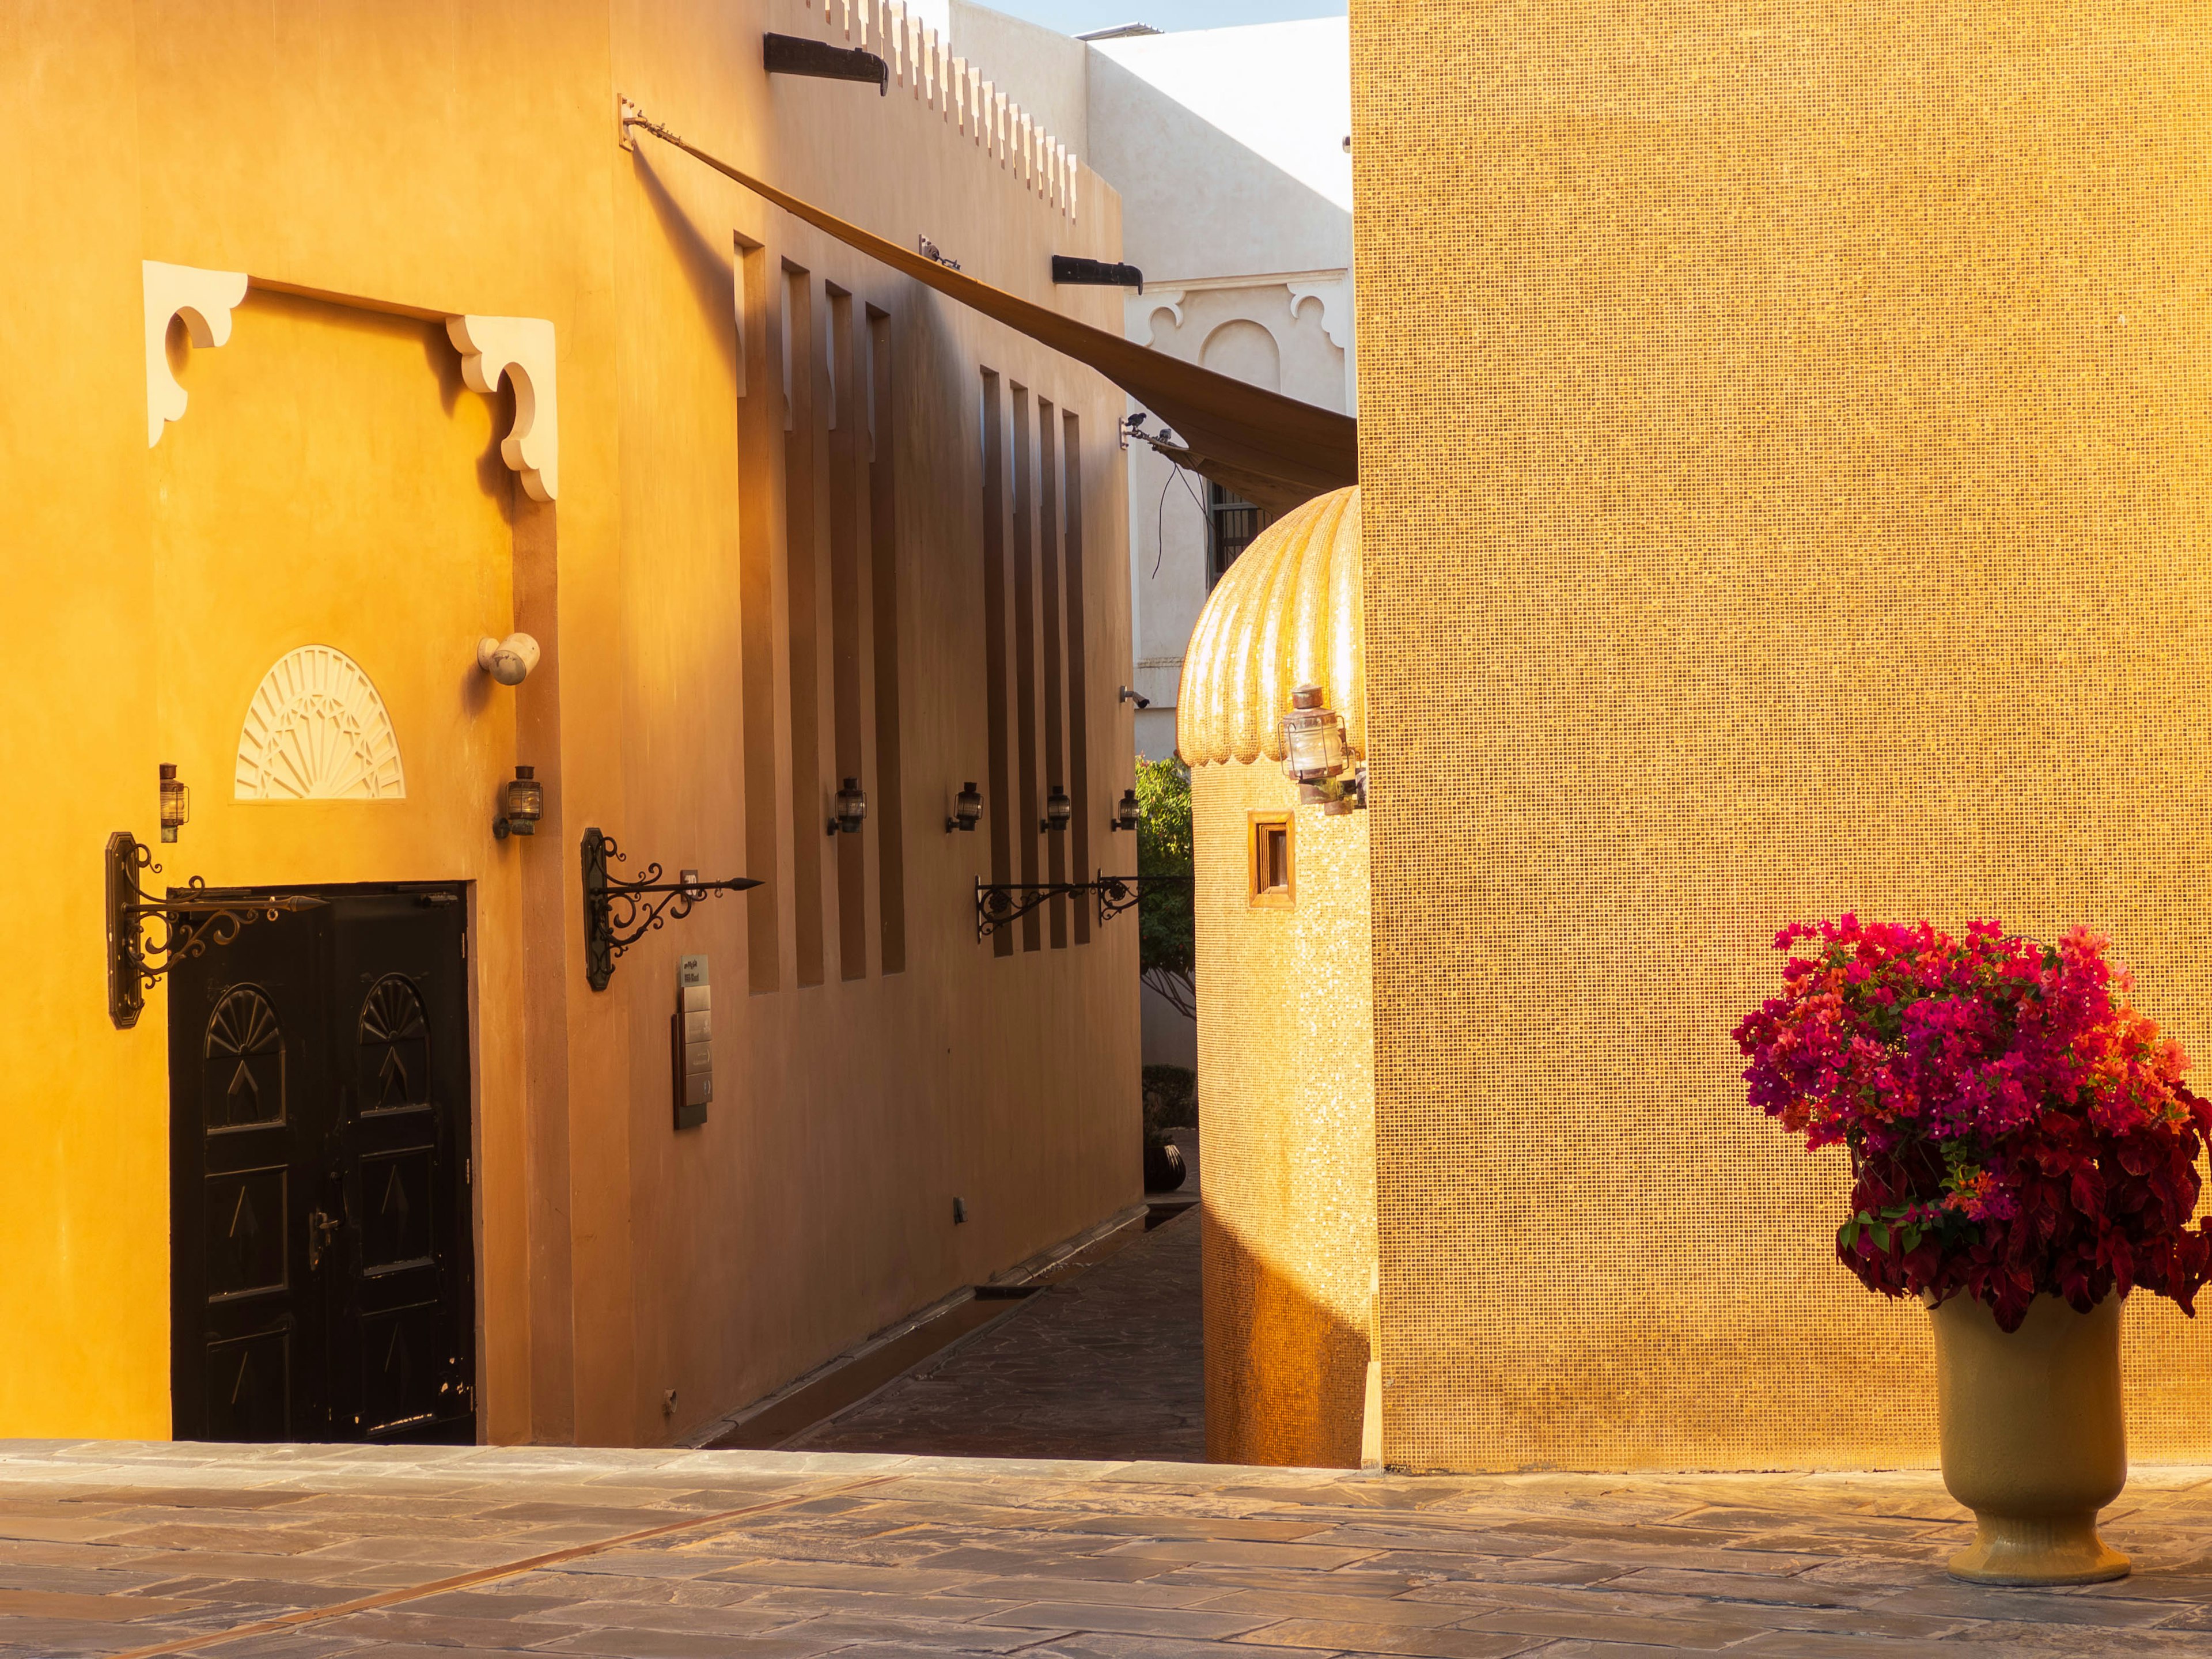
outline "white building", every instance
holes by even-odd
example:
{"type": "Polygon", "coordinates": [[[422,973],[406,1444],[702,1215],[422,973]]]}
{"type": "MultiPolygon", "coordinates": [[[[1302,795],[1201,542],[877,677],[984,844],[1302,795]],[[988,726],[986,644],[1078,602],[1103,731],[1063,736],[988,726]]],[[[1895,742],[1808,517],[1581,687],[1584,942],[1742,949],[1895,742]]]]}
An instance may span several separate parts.
{"type": "MultiPolygon", "coordinates": [[[[1179,33],[1115,32],[1077,40],[964,0],[950,0],[951,40],[955,52],[988,66],[998,85],[1063,140],[1121,194],[1125,258],[1145,272],[1145,291],[1127,294],[1126,324],[1130,339],[1325,408],[1355,414],[1348,22],[1342,17],[1179,33]]],[[[1139,444],[1129,465],[1135,689],[1151,702],[1135,719],[1139,753],[1152,760],[1174,752],[1177,690],[1184,648],[1214,577],[1261,526],[1256,512],[1139,444]]]]}
{"type": "MultiPolygon", "coordinates": [[[[1121,196],[1124,258],[1144,271],[1144,290],[1127,292],[1125,325],[1131,340],[1328,409],[1356,415],[1348,21],[1343,17],[1169,33],[1139,25],[1075,40],[964,0],[948,0],[951,49],[989,67],[998,86],[1082,156],[1121,196]]],[[[1176,752],[1176,707],[1185,648],[1213,581],[1265,522],[1258,510],[1137,443],[1129,465],[1133,687],[1150,702],[1134,719],[1138,753],[1155,760],[1176,752]]],[[[1193,1024],[1149,988],[1144,997],[1145,1060],[1196,1065],[1193,1024]]]]}

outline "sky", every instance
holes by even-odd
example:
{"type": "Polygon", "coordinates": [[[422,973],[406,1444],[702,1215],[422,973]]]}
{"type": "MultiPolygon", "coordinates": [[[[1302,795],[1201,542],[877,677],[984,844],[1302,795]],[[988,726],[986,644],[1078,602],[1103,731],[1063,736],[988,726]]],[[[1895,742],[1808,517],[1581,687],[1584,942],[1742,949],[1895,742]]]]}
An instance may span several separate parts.
{"type": "Polygon", "coordinates": [[[1131,22],[1145,22],[1170,32],[1346,15],[1346,0],[987,0],[994,9],[1070,34],[1131,22]]]}

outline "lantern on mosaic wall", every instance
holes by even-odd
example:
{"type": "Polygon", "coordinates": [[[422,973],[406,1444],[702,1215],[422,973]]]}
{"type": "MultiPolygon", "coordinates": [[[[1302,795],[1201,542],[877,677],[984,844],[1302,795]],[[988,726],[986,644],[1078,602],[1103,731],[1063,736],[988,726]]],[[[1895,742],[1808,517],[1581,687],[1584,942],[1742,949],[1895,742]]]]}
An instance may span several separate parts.
{"type": "Polygon", "coordinates": [[[1123,791],[1109,826],[1112,830],[1134,832],[1139,828],[1142,819],[1141,806],[1134,789],[1131,787],[1123,791]]]}
{"type": "Polygon", "coordinates": [[[1322,804],[1330,814],[1346,812],[1365,805],[1364,768],[1354,773],[1345,735],[1343,717],[1323,705],[1322,687],[1309,684],[1293,689],[1291,712],[1284,717],[1281,728],[1284,774],[1298,783],[1302,804],[1322,804]]]}
{"type": "Polygon", "coordinates": [[[827,822],[827,834],[833,836],[840,833],[853,834],[860,832],[865,820],[867,805],[865,793],[856,777],[845,777],[835,797],[834,815],[827,822]]]}
{"type": "Polygon", "coordinates": [[[1044,817],[1040,825],[1041,832],[1059,833],[1066,829],[1073,817],[1073,803],[1063,786],[1055,783],[1049,786],[1044,808],[1044,817]]]}
{"type": "Polygon", "coordinates": [[[533,836],[544,813],[544,786],[534,778],[534,766],[517,765],[514,777],[501,787],[494,827],[495,838],[503,840],[511,836],[533,836]]]}
{"type": "Polygon", "coordinates": [[[982,798],[975,781],[965,781],[955,799],[953,815],[947,819],[945,828],[948,834],[954,831],[974,832],[979,824],[982,810],[982,798]]]}
{"type": "Polygon", "coordinates": [[[161,838],[165,842],[177,842],[179,830],[190,818],[190,790],[178,778],[176,763],[163,763],[159,765],[161,838]]]}

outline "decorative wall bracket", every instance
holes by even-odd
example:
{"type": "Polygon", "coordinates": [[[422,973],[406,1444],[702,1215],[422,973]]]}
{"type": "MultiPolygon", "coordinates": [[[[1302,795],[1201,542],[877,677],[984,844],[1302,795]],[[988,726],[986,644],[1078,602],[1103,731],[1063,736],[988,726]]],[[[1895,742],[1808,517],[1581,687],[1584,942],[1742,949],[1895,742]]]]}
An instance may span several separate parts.
{"type": "Polygon", "coordinates": [[[611,979],[616,958],[649,932],[662,928],[668,920],[682,919],[709,895],[744,890],[763,884],[759,880],[743,877],[702,882],[688,870],[678,882],[662,881],[663,868],[657,861],[645,866],[638,881],[624,881],[610,876],[608,861],[627,862],[615,841],[594,827],[585,830],[581,842],[587,978],[592,991],[605,991],[611,979]]]}
{"type": "Polygon", "coordinates": [[[227,344],[232,331],[231,311],[244,300],[248,287],[247,274],[208,270],[149,260],[143,262],[149,441],[149,448],[157,445],[167,423],[182,418],[189,396],[175,378],[167,357],[167,338],[171,319],[182,317],[193,346],[204,349],[227,344]]]}
{"type": "Polygon", "coordinates": [[[140,871],[161,872],[150,849],[125,830],[111,835],[106,854],[106,905],[109,1007],[112,1023],[119,1030],[134,1026],[144,1006],[144,992],[183,962],[204,954],[211,946],[232,944],[245,926],[288,913],[324,908],[328,901],[304,896],[199,896],[206,884],[196,875],[186,884],[191,896],[160,900],[140,887],[140,871]]]}
{"type": "Polygon", "coordinates": [[[494,395],[503,374],[513,383],[515,404],[514,425],[501,444],[501,453],[533,500],[550,502],[556,499],[558,485],[558,433],[555,333],[552,323],[542,319],[472,315],[448,316],[446,327],[452,343],[462,355],[463,380],[473,392],[494,395]]]}
{"type": "Polygon", "coordinates": [[[985,939],[1056,897],[1095,895],[1101,924],[1138,903],[1147,889],[1167,884],[1188,884],[1191,878],[1176,876],[1110,876],[1102,872],[1091,882],[1030,884],[988,884],[978,878],[975,884],[977,939],[985,939]]]}
{"type": "Polygon", "coordinates": [[[1099,913],[1101,923],[1139,904],[1147,890],[1168,886],[1189,886],[1193,879],[1190,876],[1152,875],[1109,876],[1102,872],[1095,884],[1098,894],[1099,913]]]}

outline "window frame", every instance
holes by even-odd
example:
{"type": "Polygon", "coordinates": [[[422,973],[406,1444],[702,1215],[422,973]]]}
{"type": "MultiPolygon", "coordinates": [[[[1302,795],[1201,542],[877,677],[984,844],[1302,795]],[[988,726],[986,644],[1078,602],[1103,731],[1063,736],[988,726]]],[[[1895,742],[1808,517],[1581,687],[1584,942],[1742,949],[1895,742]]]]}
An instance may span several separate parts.
{"type": "Polygon", "coordinates": [[[1296,822],[1291,808],[1249,811],[1247,815],[1248,902],[1251,908],[1294,909],[1297,888],[1296,822]],[[1263,832],[1278,830],[1281,832],[1283,845],[1283,883],[1279,885],[1262,888],[1261,848],[1263,832]]]}

